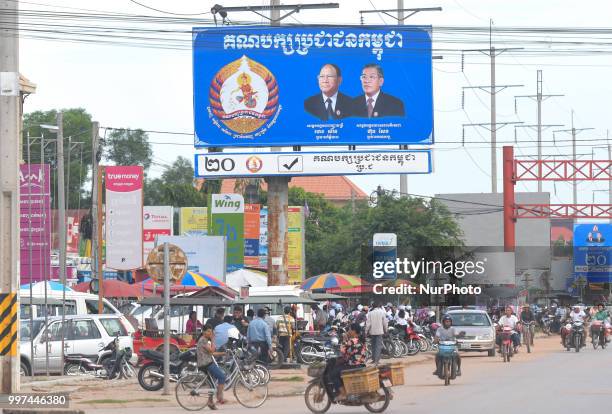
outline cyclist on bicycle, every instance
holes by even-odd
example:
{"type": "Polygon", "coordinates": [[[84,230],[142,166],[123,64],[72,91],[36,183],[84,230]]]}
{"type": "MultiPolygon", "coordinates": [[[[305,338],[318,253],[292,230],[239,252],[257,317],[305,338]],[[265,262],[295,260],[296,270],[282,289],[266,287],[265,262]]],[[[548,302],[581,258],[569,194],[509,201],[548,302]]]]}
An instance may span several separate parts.
{"type": "MultiPolygon", "coordinates": [[[[207,324],[203,328],[201,336],[198,340],[196,349],[198,369],[207,371],[211,376],[217,380],[217,403],[221,404],[225,404],[226,402],[223,397],[223,393],[226,377],[224,372],[216,363],[214,357],[224,355],[224,352],[217,352],[215,345],[214,334],[212,326],[207,324]]],[[[210,409],[217,409],[211,395],[208,405],[210,409]]]]}
{"type": "Polygon", "coordinates": [[[533,337],[533,325],[529,325],[531,324],[535,324],[536,318],[529,305],[530,304],[524,304],[522,308],[522,310],[520,314],[520,321],[523,325],[524,329],[530,329],[530,333],[532,334],[532,339],[533,337]]]}

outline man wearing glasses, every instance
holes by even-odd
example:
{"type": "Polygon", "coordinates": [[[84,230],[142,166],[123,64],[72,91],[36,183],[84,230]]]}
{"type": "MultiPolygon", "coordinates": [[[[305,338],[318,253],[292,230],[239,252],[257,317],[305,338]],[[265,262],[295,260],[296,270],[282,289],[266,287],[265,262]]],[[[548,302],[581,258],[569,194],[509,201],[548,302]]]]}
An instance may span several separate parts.
{"type": "Polygon", "coordinates": [[[366,64],[363,69],[360,78],[364,94],[358,96],[353,99],[353,115],[357,117],[367,118],[398,117],[403,117],[405,113],[403,102],[399,99],[382,91],[381,88],[384,82],[384,73],[382,67],[377,64],[366,64]]]}
{"type": "Polygon", "coordinates": [[[315,95],[310,97],[304,101],[304,107],[305,111],[323,121],[328,121],[346,118],[352,115],[351,106],[351,98],[338,90],[342,81],[341,70],[337,65],[329,63],[322,66],[318,76],[318,84],[321,92],[315,95]]]}

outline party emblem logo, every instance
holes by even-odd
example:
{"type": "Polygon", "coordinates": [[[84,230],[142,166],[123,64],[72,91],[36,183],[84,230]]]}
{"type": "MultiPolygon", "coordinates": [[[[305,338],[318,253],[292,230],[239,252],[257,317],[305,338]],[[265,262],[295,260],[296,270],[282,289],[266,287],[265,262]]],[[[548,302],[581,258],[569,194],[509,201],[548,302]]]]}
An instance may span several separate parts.
{"type": "Polygon", "coordinates": [[[209,113],[213,123],[225,133],[235,138],[252,138],[262,135],[275,123],[281,108],[279,104],[279,89],[274,75],[265,66],[243,55],[241,58],[226,65],[218,71],[211,83],[209,94],[209,113]]]}

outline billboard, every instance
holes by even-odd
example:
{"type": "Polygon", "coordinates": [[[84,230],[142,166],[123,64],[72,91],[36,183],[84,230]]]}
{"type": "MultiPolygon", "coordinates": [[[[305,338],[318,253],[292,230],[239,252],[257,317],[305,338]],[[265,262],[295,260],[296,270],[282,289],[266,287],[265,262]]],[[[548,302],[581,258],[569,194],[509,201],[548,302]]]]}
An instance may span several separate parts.
{"type": "Polygon", "coordinates": [[[375,233],[373,236],[372,248],[373,256],[373,279],[393,280],[397,278],[397,274],[395,264],[397,257],[397,235],[394,233],[375,233]],[[386,263],[391,263],[391,265],[387,265],[386,263]]]}
{"type": "Polygon", "coordinates": [[[155,246],[155,241],[158,236],[163,235],[173,235],[173,206],[143,206],[143,263],[146,263],[149,253],[155,246]]]}
{"type": "Polygon", "coordinates": [[[236,28],[225,27],[219,28],[193,28],[193,45],[195,147],[252,147],[259,146],[401,144],[433,144],[433,118],[431,28],[423,26],[318,26],[280,27],[244,26],[236,28]]]}
{"type": "Polygon", "coordinates": [[[244,214],[244,262],[245,266],[255,267],[259,267],[259,245],[261,228],[260,223],[261,218],[260,215],[261,206],[258,204],[246,204],[244,214]]]}
{"type": "Polygon", "coordinates": [[[305,237],[304,224],[304,214],[303,207],[290,207],[288,209],[288,220],[287,224],[288,230],[288,248],[287,252],[288,260],[288,284],[302,284],[305,274],[305,256],[304,241],[305,237]]]}
{"type": "Polygon", "coordinates": [[[209,235],[225,236],[227,240],[227,272],[231,272],[244,267],[244,215],[245,209],[243,195],[235,194],[212,194],[209,200],[208,219],[208,227],[209,235]]]}
{"type": "Polygon", "coordinates": [[[141,268],[143,264],[143,168],[139,166],[106,166],[105,171],[106,199],[105,233],[106,249],[106,267],[117,270],[131,270],[141,268]]]}
{"type": "Polygon", "coordinates": [[[427,174],[432,172],[432,159],[430,150],[400,150],[388,151],[373,150],[367,151],[285,152],[255,153],[208,153],[195,155],[195,175],[199,178],[232,177],[262,177],[278,175],[299,176],[381,174],[427,174]]]}
{"type": "Polygon", "coordinates": [[[268,252],[268,210],[267,206],[263,206],[260,210],[260,221],[259,244],[258,243],[259,251],[259,268],[267,268],[268,252]]]}
{"type": "Polygon", "coordinates": [[[20,192],[20,267],[21,283],[27,283],[42,280],[50,276],[51,246],[51,228],[50,187],[50,168],[48,164],[21,164],[19,176],[20,192]]]}
{"type": "Polygon", "coordinates": [[[590,283],[612,282],[612,224],[596,223],[598,224],[589,223],[591,224],[578,224],[574,225],[574,236],[573,240],[574,250],[574,280],[583,279],[590,283]]]}
{"type": "Polygon", "coordinates": [[[179,235],[190,236],[207,235],[207,207],[181,207],[179,214],[179,235]]]}
{"type": "Polygon", "coordinates": [[[170,236],[160,235],[157,240],[157,245],[167,242],[175,245],[182,249],[187,257],[187,261],[188,271],[193,271],[199,273],[203,273],[217,278],[222,281],[225,281],[226,263],[226,242],[225,237],[219,236],[170,236]]]}

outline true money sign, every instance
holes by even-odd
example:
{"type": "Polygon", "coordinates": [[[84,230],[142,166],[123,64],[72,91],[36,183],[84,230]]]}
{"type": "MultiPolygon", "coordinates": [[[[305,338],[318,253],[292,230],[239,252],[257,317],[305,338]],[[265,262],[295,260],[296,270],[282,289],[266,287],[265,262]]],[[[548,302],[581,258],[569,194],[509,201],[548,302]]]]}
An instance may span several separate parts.
{"type": "Polygon", "coordinates": [[[216,235],[225,236],[227,240],[227,271],[230,272],[244,267],[244,200],[242,196],[238,194],[212,194],[209,201],[208,218],[208,223],[209,235],[216,235]]]}

